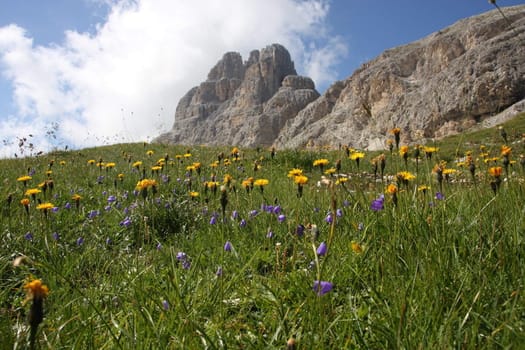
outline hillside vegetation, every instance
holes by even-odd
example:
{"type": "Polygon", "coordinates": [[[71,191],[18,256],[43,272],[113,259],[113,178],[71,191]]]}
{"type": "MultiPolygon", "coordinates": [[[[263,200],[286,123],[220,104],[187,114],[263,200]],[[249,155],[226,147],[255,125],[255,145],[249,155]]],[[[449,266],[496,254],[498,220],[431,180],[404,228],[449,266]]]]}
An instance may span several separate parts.
{"type": "Polygon", "coordinates": [[[493,348],[513,348],[525,343],[524,256],[525,115],[521,115],[502,126],[414,147],[396,145],[394,132],[385,136],[385,151],[369,153],[344,147],[340,149],[268,150],[170,146],[154,144],[125,144],[46,154],[36,157],[0,160],[2,202],[0,260],[0,333],[2,348],[103,349],[159,348],[182,349],[285,349],[493,348]]]}

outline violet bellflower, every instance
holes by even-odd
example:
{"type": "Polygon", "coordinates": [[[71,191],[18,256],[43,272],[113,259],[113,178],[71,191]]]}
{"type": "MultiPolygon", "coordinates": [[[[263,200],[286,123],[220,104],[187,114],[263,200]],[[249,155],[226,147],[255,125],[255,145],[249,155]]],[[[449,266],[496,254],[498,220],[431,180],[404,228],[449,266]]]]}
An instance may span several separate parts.
{"type": "Polygon", "coordinates": [[[318,256],[322,256],[326,255],[327,251],[327,246],[325,242],[322,242],[317,249],[316,252],[318,256]]]}
{"type": "Polygon", "coordinates": [[[376,199],[372,201],[371,206],[370,205],[371,210],[376,211],[376,212],[384,209],[384,195],[382,194],[376,199]]]}
{"type": "Polygon", "coordinates": [[[313,285],[313,289],[315,293],[319,296],[321,296],[333,290],[333,285],[331,282],[325,281],[321,281],[315,280],[313,285]]]}

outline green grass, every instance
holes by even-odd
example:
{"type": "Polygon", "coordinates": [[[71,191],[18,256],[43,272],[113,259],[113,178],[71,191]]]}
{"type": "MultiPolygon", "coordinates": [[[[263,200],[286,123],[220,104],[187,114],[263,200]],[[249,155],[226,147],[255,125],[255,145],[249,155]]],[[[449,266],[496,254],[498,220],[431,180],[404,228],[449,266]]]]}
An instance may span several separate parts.
{"type": "Polygon", "coordinates": [[[30,278],[39,278],[51,290],[44,302],[44,321],[39,325],[34,348],[128,349],[137,348],[208,349],[283,349],[290,338],[294,338],[298,349],[481,348],[518,348],[525,343],[524,262],[524,170],[519,158],[524,151],[525,118],[521,115],[504,125],[510,137],[511,165],[496,193],[491,188],[490,166],[504,166],[499,152],[502,141],[497,128],[457,136],[435,143],[439,150],[431,159],[419,159],[417,168],[411,152],[406,165],[396,152],[386,152],[385,179],[374,179],[369,161],[378,154],[367,154],[358,167],[342,150],[282,150],[272,158],[269,151],[242,149],[239,161],[232,160],[229,148],[183,147],[159,145],[125,144],[43,155],[37,158],[1,159],[2,201],[0,260],[0,335],[2,348],[29,348],[28,314],[32,301],[27,301],[23,286],[30,278]],[[348,181],[336,184],[337,177],[325,175],[332,185],[322,185],[322,170],[313,166],[314,159],[327,158],[331,168],[339,158],[348,181]],[[397,206],[386,189],[403,169],[417,176],[399,187],[397,206]],[[204,183],[215,179],[222,184],[227,173],[234,179],[225,189],[228,202],[222,215],[221,191],[205,190],[204,183]],[[21,202],[26,191],[51,178],[54,186],[32,198],[27,212],[21,202]],[[441,159],[458,171],[440,185],[432,169],[441,159]],[[300,167],[309,179],[300,198],[288,171],[300,167]],[[247,192],[240,184],[248,177],[269,179],[269,185],[247,192]],[[470,150],[477,168],[473,179],[467,167],[455,162],[470,150]],[[313,289],[315,279],[333,283],[333,289],[320,297],[313,289]],[[155,189],[134,192],[138,181],[144,177],[158,181],[155,189]],[[36,209],[37,202],[51,202],[57,209],[44,213],[36,209]],[[151,167],[167,155],[168,162],[160,172],[152,174],[151,167]],[[384,209],[375,212],[370,204],[384,193],[384,209]],[[222,151],[231,162],[211,167],[222,151]],[[316,250],[322,241],[328,245],[327,255],[317,257],[316,250]],[[193,162],[201,162],[200,174],[186,170],[193,162]],[[33,175],[26,187],[16,178],[29,173],[33,175]],[[116,163],[114,168],[96,167],[99,160],[116,163]],[[16,267],[12,261],[21,256],[28,258],[16,267]],[[424,194],[416,188],[425,184],[432,188],[424,194]],[[303,236],[296,233],[298,225],[306,226],[303,236]],[[362,252],[353,251],[352,243],[361,245],[362,252]],[[71,195],[81,195],[78,208],[71,195]],[[229,252],[224,249],[227,240],[234,246],[229,252]],[[190,198],[189,191],[199,191],[199,197],[190,198]],[[135,161],[143,161],[138,170],[132,166],[135,161]],[[312,224],[318,227],[319,235],[316,239],[312,224]],[[499,157],[485,164],[484,158],[499,157]],[[434,197],[441,190],[444,200],[434,197]],[[481,155],[481,144],[489,154],[481,155]]]}

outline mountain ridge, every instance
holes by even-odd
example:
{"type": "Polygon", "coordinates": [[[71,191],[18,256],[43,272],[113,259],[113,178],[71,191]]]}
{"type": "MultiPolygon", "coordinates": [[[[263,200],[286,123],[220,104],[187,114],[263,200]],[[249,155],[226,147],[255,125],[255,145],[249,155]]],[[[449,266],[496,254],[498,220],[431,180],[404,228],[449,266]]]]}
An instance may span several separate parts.
{"type": "Polygon", "coordinates": [[[411,43],[386,50],[375,58],[365,63],[346,79],[334,82],[321,96],[310,78],[297,75],[289,53],[282,45],[274,44],[260,50],[253,51],[244,63],[239,53],[226,53],[211,71],[206,81],[191,89],[178,103],[173,129],[153,141],[166,143],[217,145],[234,145],[247,147],[272,146],[279,148],[296,148],[311,144],[333,145],[346,144],[365,149],[384,149],[385,134],[394,126],[403,129],[402,142],[418,142],[464,131],[479,125],[505,109],[516,104],[517,112],[522,111],[525,93],[525,5],[502,8],[506,19],[496,10],[461,20],[450,26],[411,43]]]}

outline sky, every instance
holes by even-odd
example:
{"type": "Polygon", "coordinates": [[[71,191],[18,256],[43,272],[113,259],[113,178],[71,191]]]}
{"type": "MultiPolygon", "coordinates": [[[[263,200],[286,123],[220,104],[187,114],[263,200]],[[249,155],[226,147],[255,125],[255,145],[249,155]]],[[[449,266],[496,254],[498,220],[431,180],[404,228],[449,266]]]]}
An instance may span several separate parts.
{"type": "MultiPolygon", "coordinates": [[[[461,19],[495,9],[487,0],[398,1],[386,0],[55,0],[0,0],[0,157],[25,156],[54,149],[76,149],[107,144],[149,141],[172,127],[177,103],[188,90],[205,80],[209,71],[225,52],[237,51],[247,60],[250,51],[263,48],[272,43],[280,43],[289,50],[298,74],[312,77],[319,92],[323,93],[334,81],[347,78],[362,64],[374,58],[385,50],[422,38],[461,19]]],[[[520,5],[525,1],[498,0],[497,4],[504,10],[505,6],[520,5]]]]}

